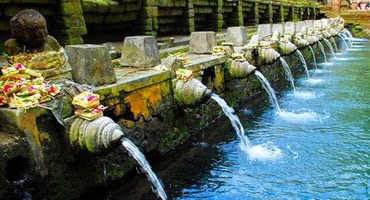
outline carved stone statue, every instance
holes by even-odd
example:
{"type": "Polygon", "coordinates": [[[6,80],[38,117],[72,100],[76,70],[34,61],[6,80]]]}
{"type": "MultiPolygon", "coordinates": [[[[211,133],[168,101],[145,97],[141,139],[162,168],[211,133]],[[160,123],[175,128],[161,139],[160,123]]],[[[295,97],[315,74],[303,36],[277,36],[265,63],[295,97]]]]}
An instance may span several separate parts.
{"type": "Polygon", "coordinates": [[[52,36],[48,35],[46,20],[37,10],[31,9],[27,9],[19,12],[10,20],[10,26],[13,37],[5,42],[5,51],[8,55],[8,61],[9,65],[20,63],[27,67],[27,68],[39,70],[46,79],[55,79],[64,78],[71,79],[71,68],[68,63],[68,59],[64,51],[64,48],[60,46],[57,40],[52,36]]]}

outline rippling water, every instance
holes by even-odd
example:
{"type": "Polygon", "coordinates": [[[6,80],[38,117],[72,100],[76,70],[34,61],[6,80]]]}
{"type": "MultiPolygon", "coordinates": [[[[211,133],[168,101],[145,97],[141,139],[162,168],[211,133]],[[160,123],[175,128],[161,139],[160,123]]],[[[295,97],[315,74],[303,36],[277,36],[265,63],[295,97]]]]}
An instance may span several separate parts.
{"type": "MultiPolygon", "coordinates": [[[[260,99],[252,106],[242,109],[237,113],[253,146],[255,153],[264,154],[260,149],[272,149],[277,155],[265,155],[267,159],[255,159],[239,148],[240,141],[235,135],[229,121],[225,118],[220,119],[210,127],[204,130],[155,166],[155,170],[164,183],[166,191],[170,199],[188,200],[192,199],[218,199],[222,200],[259,199],[370,199],[370,62],[370,42],[363,40],[359,40],[354,45],[355,51],[342,51],[336,55],[337,59],[332,58],[327,61],[331,64],[320,65],[318,70],[309,78],[304,76],[296,82],[297,91],[278,91],[278,99],[282,112],[278,114],[265,100],[260,99]]],[[[110,191],[110,199],[152,199],[151,190],[143,188],[146,180],[134,177],[125,189],[115,188],[110,191]]]]}

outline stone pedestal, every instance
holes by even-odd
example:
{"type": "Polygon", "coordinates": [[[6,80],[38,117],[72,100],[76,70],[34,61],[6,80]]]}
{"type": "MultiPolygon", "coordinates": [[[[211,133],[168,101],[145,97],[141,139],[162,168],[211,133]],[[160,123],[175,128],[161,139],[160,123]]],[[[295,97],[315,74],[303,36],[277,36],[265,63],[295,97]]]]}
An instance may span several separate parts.
{"type": "Polygon", "coordinates": [[[234,43],[234,46],[242,46],[246,44],[247,42],[246,33],[246,29],[244,26],[240,26],[238,27],[231,27],[227,28],[227,30],[226,41],[234,43]]]}
{"type": "Polygon", "coordinates": [[[314,28],[316,28],[320,30],[322,29],[322,21],[320,20],[314,20],[313,23],[314,28]]]}
{"type": "Polygon", "coordinates": [[[108,47],[101,45],[94,45],[87,44],[83,45],[66,45],[66,52],[69,58],[69,61],[72,67],[72,76],[74,81],[81,84],[88,84],[98,86],[106,84],[110,84],[116,82],[116,78],[109,52],[108,47]]]}
{"type": "Polygon", "coordinates": [[[294,34],[296,31],[295,32],[296,28],[295,22],[287,22],[284,24],[284,28],[285,34],[294,34]]]}
{"type": "Polygon", "coordinates": [[[304,21],[298,21],[297,23],[296,21],[296,25],[295,29],[296,27],[295,31],[297,32],[301,32],[305,26],[306,27],[307,27],[304,21]]]}
{"type": "Polygon", "coordinates": [[[313,29],[314,27],[314,20],[305,20],[305,22],[306,26],[310,29],[313,29]]]}
{"type": "Polygon", "coordinates": [[[120,62],[123,66],[140,67],[146,68],[155,66],[160,64],[160,60],[159,51],[156,40],[155,40],[154,36],[134,36],[130,37],[126,37],[124,41],[122,52],[121,60],[120,62]]]}
{"type": "Polygon", "coordinates": [[[212,53],[213,49],[213,47],[217,45],[215,32],[211,31],[204,31],[202,32],[192,32],[190,37],[189,52],[192,53],[197,53],[201,54],[212,53]]]}
{"type": "Polygon", "coordinates": [[[262,25],[258,25],[257,33],[259,36],[259,38],[271,37],[272,35],[272,24],[260,24],[262,25]]]}
{"type": "Polygon", "coordinates": [[[278,23],[280,24],[273,24],[272,29],[273,34],[275,32],[277,32],[281,34],[279,35],[284,35],[284,24],[278,23]]]}

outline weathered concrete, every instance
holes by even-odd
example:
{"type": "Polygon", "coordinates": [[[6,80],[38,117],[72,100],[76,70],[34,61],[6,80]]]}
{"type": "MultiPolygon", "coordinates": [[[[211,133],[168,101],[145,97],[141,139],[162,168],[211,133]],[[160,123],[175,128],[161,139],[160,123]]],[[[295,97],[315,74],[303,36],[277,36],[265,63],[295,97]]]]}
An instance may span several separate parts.
{"type": "Polygon", "coordinates": [[[284,30],[284,24],[280,23],[278,24],[273,24],[272,27],[272,31],[273,33],[276,32],[280,33],[280,35],[284,35],[285,31],[284,30]]]}
{"type": "Polygon", "coordinates": [[[69,62],[71,63],[72,67],[72,76],[74,81],[81,84],[88,84],[97,86],[106,84],[110,84],[116,82],[116,78],[109,52],[108,47],[101,45],[66,45],[66,52],[69,58],[69,62]]]}
{"type": "Polygon", "coordinates": [[[240,27],[228,27],[227,29],[226,40],[227,42],[231,42],[235,45],[233,46],[242,46],[246,44],[247,43],[246,28],[242,26],[240,27]]]}
{"type": "Polygon", "coordinates": [[[160,60],[159,51],[156,40],[153,36],[134,36],[130,37],[126,37],[123,44],[122,54],[120,62],[122,66],[126,66],[146,68],[152,67],[160,64],[160,60]]]}
{"type": "Polygon", "coordinates": [[[217,45],[216,40],[216,36],[215,32],[211,31],[204,31],[202,32],[192,32],[190,37],[189,52],[192,53],[204,54],[208,54],[212,53],[213,49],[213,47],[217,45]]]}
{"type": "Polygon", "coordinates": [[[260,38],[271,37],[272,35],[272,24],[260,24],[262,25],[258,25],[257,33],[259,37],[260,38]]]}

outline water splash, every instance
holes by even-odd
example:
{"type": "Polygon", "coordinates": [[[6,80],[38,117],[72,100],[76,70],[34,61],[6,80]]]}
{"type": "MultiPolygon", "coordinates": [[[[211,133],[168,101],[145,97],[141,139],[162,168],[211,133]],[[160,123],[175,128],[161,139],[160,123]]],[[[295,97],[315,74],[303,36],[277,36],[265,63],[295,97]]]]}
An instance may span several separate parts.
{"type": "Polygon", "coordinates": [[[280,57],[279,59],[284,69],[285,73],[286,76],[288,80],[289,80],[294,91],[296,90],[295,88],[294,79],[291,71],[289,66],[283,57],[280,57]]]}
{"type": "Polygon", "coordinates": [[[316,56],[311,46],[310,45],[308,46],[312,55],[315,66],[316,70],[317,68],[316,56]]]}
{"type": "Polygon", "coordinates": [[[349,48],[347,43],[345,39],[344,38],[341,33],[337,35],[340,37],[338,38],[342,39],[343,42],[346,47],[347,50],[349,48]]]}
{"type": "Polygon", "coordinates": [[[347,35],[347,39],[348,38],[351,45],[352,47],[353,43],[353,36],[349,30],[348,29],[344,29],[343,32],[347,35]]]}
{"type": "Polygon", "coordinates": [[[277,147],[271,142],[266,142],[268,143],[265,143],[257,145],[254,146],[249,149],[245,149],[249,156],[249,159],[254,160],[264,161],[275,160],[280,158],[284,155],[282,151],[282,150],[277,147]]]}
{"type": "Polygon", "coordinates": [[[281,111],[280,107],[277,100],[274,89],[271,87],[268,81],[263,75],[262,73],[257,70],[256,69],[255,74],[268,94],[269,100],[271,103],[275,108],[278,113],[282,112],[281,111]]]}
{"type": "Polygon", "coordinates": [[[146,173],[147,177],[151,182],[155,188],[153,189],[156,193],[162,200],[166,200],[167,196],[164,190],[162,182],[160,181],[154,172],[153,172],[151,167],[146,159],[144,155],[132,141],[127,138],[123,137],[121,139],[122,144],[129,153],[138,163],[144,170],[146,173]]]}
{"type": "Polygon", "coordinates": [[[321,51],[324,57],[325,63],[327,63],[327,60],[323,45],[322,44],[319,40],[318,43],[318,44],[321,51]]]}
{"type": "Polygon", "coordinates": [[[323,40],[331,52],[334,58],[335,57],[336,57],[332,46],[330,42],[325,38],[323,38],[323,40]]]}
{"type": "Polygon", "coordinates": [[[297,53],[304,68],[306,72],[308,78],[309,77],[310,77],[306,62],[304,57],[301,52],[297,49],[296,52],[297,53]]]}
{"type": "Polygon", "coordinates": [[[332,37],[331,36],[332,42],[333,42],[336,53],[338,53],[338,50],[336,42],[334,38],[332,37]]]}
{"type": "Polygon", "coordinates": [[[212,93],[211,98],[217,102],[222,109],[224,113],[229,119],[234,129],[238,136],[241,141],[241,147],[247,149],[251,148],[250,147],[250,142],[248,138],[244,135],[244,128],[241,123],[237,115],[234,114],[234,109],[227,105],[227,104],[219,95],[212,93]]]}
{"type": "Polygon", "coordinates": [[[303,81],[303,83],[306,83],[304,84],[312,86],[317,85],[323,83],[324,81],[323,79],[315,78],[310,78],[308,79],[303,81]]]}
{"type": "MultiPolygon", "coordinates": [[[[241,140],[241,144],[240,148],[248,154],[249,159],[254,160],[263,160],[261,161],[276,159],[277,157],[281,157],[282,153],[281,150],[270,143],[266,143],[253,146],[251,145],[249,140],[247,136],[245,135],[244,134],[244,129],[237,115],[234,114],[234,109],[228,106],[226,102],[220,97],[216,94],[212,93],[211,98],[213,99],[219,104],[222,109],[224,113],[229,119],[240,140],[241,140]]],[[[261,72],[255,71],[259,73],[261,72]]]]}
{"type": "Polygon", "coordinates": [[[319,116],[314,112],[311,111],[303,112],[294,113],[296,112],[281,111],[283,112],[279,113],[279,116],[285,120],[290,122],[293,123],[305,123],[315,121],[319,121],[321,120],[319,116]]]}
{"type": "Polygon", "coordinates": [[[312,99],[316,98],[316,97],[315,93],[311,92],[297,91],[295,93],[294,91],[294,95],[296,98],[307,99],[305,100],[312,99]]]}

